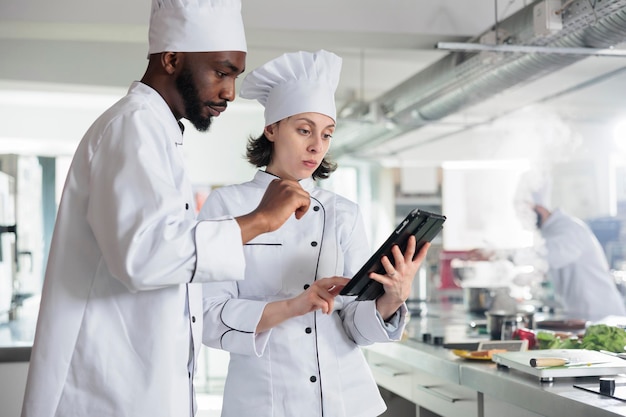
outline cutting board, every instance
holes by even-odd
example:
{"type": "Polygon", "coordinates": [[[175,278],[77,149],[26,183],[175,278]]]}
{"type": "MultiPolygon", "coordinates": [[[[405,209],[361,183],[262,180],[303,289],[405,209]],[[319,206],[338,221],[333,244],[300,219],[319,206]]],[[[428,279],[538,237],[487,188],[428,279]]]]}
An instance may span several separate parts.
{"type": "Polygon", "coordinates": [[[551,380],[557,377],[580,377],[614,375],[626,372],[626,360],[611,355],[596,351],[580,349],[548,349],[544,350],[536,350],[516,352],[507,352],[497,353],[493,355],[492,360],[501,366],[504,366],[539,377],[542,380],[551,380]],[[588,363],[588,365],[567,367],[569,366],[561,366],[545,368],[538,368],[530,366],[530,360],[534,358],[565,358],[571,363],[588,363]]]}

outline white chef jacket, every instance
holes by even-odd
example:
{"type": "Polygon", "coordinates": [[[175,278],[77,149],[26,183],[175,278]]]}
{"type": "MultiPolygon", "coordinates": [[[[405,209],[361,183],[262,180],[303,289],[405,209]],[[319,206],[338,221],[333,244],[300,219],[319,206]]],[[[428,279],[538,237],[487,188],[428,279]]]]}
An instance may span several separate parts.
{"type": "Polygon", "coordinates": [[[542,226],[540,230],[546,245],[549,268],[549,276],[552,281],[555,294],[560,300],[569,318],[596,321],[610,315],[626,316],[626,310],[624,302],[609,271],[609,266],[602,248],[592,231],[583,221],[567,214],[559,209],[555,209],[542,226]]]}
{"type": "Polygon", "coordinates": [[[202,317],[201,282],[242,278],[245,263],[240,229],[233,218],[197,222],[194,214],[192,189],[183,165],[181,128],[166,103],[154,89],[136,81],[124,97],[95,121],[78,147],[67,177],[52,241],[30,365],[22,417],[80,416],[117,417],[191,416],[193,412],[193,372],[201,341],[202,317]]]}
{"type": "MultiPolygon", "coordinates": [[[[299,184],[312,195],[310,208],[299,221],[293,216],[277,231],[260,235],[245,245],[246,277],[244,281],[204,285],[205,326],[203,340],[207,345],[231,352],[223,402],[222,417],[368,417],[380,415],[386,408],[359,346],[400,339],[404,327],[406,310],[404,305],[396,314],[394,324],[385,324],[376,310],[374,301],[354,301],[354,297],[337,296],[332,314],[326,315],[318,311],[290,319],[266,332],[256,335],[255,330],[267,302],[291,298],[299,294],[316,279],[338,275],[352,277],[371,254],[362,219],[356,204],[331,192],[315,187],[313,179],[304,179],[299,184]]],[[[257,206],[267,186],[275,177],[259,170],[251,182],[217,189],[210,194],[198,217],[209,218],[229,213],[235,216],[252,210],[257,206]]]]}

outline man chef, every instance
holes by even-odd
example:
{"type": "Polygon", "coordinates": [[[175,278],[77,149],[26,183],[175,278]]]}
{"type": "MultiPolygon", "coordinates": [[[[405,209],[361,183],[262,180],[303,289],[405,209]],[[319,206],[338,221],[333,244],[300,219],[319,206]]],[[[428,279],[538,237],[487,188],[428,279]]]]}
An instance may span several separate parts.
{"type": "Polygon", "coordinates": [[[235,97],[235,80],[244,70],[247,50],[239,0],[154,0],[150,18],[148,67],[141,81],[132,83],[126,96],[102,114],[90,127],[78,147],[67,176],[50,251],[22,413],[22,417],[83,416],[193,416],[195,409],[193,385],[195,362],[201,342],[202,320],[201,283],[244,278],[243,244],[259,234],[275,230],[293,213],[299,219],[309,207],[309,196],[296,181],[274,180],[258,207],[243,216],[197,221],[194,214],[192,188],[185,169],[182,152],[183,126],[179,120],[184,117],[200,131],[208,130],[213,117],[218,117],[235,97]]]}
{"type": "Polygon", "coordinates": [[[537,216],[537,225],[545,243],[548,277],[553,286],[555,295],[562,304],[568,318],[597,321],[609,316],[626,316],[626,308],[622,297],[610,272],[608,263],[601,244],[586,223],[558,208],[549,210],[549,188],[544,186],[532,193],[534,210],[537,216]]]}

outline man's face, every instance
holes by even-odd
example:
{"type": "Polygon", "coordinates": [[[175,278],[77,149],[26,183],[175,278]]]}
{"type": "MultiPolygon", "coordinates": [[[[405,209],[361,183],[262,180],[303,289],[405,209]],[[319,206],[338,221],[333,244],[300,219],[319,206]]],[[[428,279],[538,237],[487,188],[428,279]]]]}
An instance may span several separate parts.
{"type": "Polygon", "coordinates": [[[176,87],[181,97],[184,107],[184,117],[190,121],[198,131],[208,131],[213,117],[219,116],[227,107],[227,103],[235,99],[235,79],[243,72],[246,54],[242,52],[213,52],[209,53],[185,53],[184,65],[176,79],[176,87]]]}
{"type": "Polygon", "coordinates": [[[203,109],[205,105],[201,100],[198,90],[194,82],[192,74],[188,67],[185,67],[177,78],[176,81],[176,87],[182,98],[185,112],[185,116],[193,125],[197,130],[203,132],[208,130],[212,121],[212,117],[203,115],[203,109]]]}
{"type": "Polygon", "coordinates": [[[538,215],[535,210],[533,204],[525,200],[516,201],[514,207],[516,213],[521,225],[526,231],[531,231],[535,230],[538,226],[538,215]]]}
{"type": "Polygon", "coordinates": [[[540,212],[535,208],[533,208],[533,210],[536,216],[536,226],[539,230],[540,229],[543,223],[543,219],[540,212]]]}

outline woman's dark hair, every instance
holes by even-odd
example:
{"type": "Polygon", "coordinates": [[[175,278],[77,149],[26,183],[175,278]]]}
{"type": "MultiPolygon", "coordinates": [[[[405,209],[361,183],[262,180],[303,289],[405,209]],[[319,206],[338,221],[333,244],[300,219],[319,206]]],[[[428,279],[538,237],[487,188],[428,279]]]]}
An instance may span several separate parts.
{"type": "MultiPolygon", "coordinates": [[[[257,137],[251,136],[248,140],[246,151],[247,160],[253,165],[259,168],[269,165],[272,159],[274,144],[268,140],[264,133],[257,137]]],[[[331,173],[337,169],[337,164],[330,159],[329,159],[328,154],[323,159],[321,163],[312,175],[314,180],[321,179],[325,179],[329,177],[331,173]]]]}

